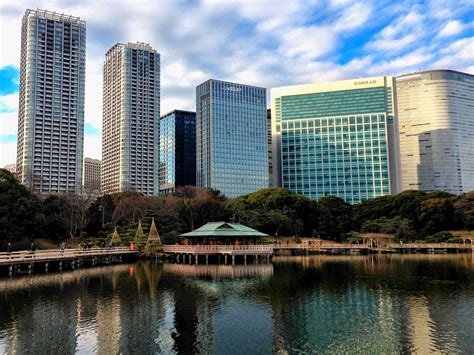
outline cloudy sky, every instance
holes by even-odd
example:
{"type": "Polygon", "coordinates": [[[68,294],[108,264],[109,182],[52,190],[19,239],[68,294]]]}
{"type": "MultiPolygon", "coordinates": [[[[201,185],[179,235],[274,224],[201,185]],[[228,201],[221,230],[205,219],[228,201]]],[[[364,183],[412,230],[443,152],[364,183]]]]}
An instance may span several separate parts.
{"type": "Polygon", "coordinates": [[[1,0],[0,8],[0,167],[16,161],[16,149],[21,18],[27,8],[40,8],[81,17],[87,24],[87,51],[84,156],[101,158],[102,92],[102,66],[106,50],[118,42],[146,42],[161,53],[162,98],[161,114],[176,108],[195,110],[195,86],[210,78],[232,81],[271,88],[277,86],[381,75],[396,75],[408,72],[438,68],[447,68],[474,73],[474,4],[473,0],[409,1],[368,0],[364,1],[331,0],[297,1],[262,0],[258,1],[102,1],[37,1],[1,0]]]}

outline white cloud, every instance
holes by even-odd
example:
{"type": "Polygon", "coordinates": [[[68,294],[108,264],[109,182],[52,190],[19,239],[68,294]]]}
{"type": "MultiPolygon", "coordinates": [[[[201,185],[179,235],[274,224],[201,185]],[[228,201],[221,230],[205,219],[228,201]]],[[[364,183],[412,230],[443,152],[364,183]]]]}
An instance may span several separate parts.
{"type": "MultiPolygon", "coordinates": [[[[436,66],[472,71],[473,63],[472,38],[463,38],[451,44],[450,37],[467,31],[473,24],[463,24],[465,14],[473,11],[469,1],[448,2],[441,0],[434,0],[422,5],[415,1],[389,2],[370,0],[355,1],[333,0],[329,3],[321,0],[294,0],[174,2],[170,1],[128,0],[101,1],[85,0],[78,2],[53,0],[23,1],[3,0],[0,4],[0,66],[11,64],[19,67],[21,18],[26,8],[44,8],[78,16],[87,21],[87,51],[85,121],[98,128],[102,126],[102,67],[106,50],[118,42],[147,42],[161,54],[162,76],[161,113],[176,109],[195,110],[195,86],[210,78],[236,81],[269,88],[279,86],[382,74],[396,74],[409,70],[436,66]],[[356,50],[352,45],[353,38],[357,39],[356,50]],[[367,34],[366,38],[360,39],[360,33],[367,34]],[[377,28],[378,33],[371,33],[373,28],[377,28]]],[[[1,115],[0,134],[16,133],[16,112],[1,115]]],[[[85,155],[100,158],[100,137],[85,137],[85,155]]],[[[15,160],[16,148],[6,150],[2,144],[2,155],[9,154],[9,163],[15,160]]],[[[3,102],[16,110],[17,98],[3,97],[3,102]]]]}
{"type": "Polygon", "coordinates": [[[11,142],[13,143],[0,143],[0,167],[4,167],[5,165],[12,164],[16,162],[16,142],[11,142]]]}
{"type": "Polygon", "coordinates": [[[337,38],[334,32],[330,29],[326,27],[316,26],[312,26],[308,27],[301,27],[292,29],[282,34],[281,39],[282,43],[280,49],[282,54],[288,57],[297,58],[302,58],[308,60],[314,59],[329,53],[335,48],[337,38]]]}
{"type": "Polygon", "coordinates": [[[456,35],[462,32],[463,30],[463,26],[461,22],[457,20],[452,20],[447,23],[441,30],[438,34],[438,37],[448,37],[456,35]]]}
{"type": "Polygon", "coordinates": [[[372,12],[372,9],[370,5],[366,3],[356,3],[351,6],[346,7],[340,18],[336,22],[334,28],[338,31],[346,31],[353,30],[360,27],[365,24],[370,17],[372,12]]]}

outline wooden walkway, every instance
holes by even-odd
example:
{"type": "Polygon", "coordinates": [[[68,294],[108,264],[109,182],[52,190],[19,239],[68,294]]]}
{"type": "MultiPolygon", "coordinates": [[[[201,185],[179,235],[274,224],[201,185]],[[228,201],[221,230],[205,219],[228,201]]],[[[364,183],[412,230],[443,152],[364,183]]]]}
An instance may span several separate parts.
{"type": "Polygon", "coordinates": [[[272,244],[275,251],[287,250],[294,251],[331,252],[329,253],[348,252],[373,253],[406,253],[423,252],[427,253],[446,252],[474,252],[474,246],[468,243],[393,243],[382,247],[374,247],[362,244],[324,244],[320,245],[296,244],[284,244],[280,245],[272,244]]]}
{"type": "Polygon", "coordinates": [[[115,247],[113,248],[99,248],[77,249],[64,249],[38,250],[34,252],[26,251],[17,251],[10,253],[0,252],[0,267],[6,267],[10,276],[21,271],[24,267],[29,273],[33,272],[35,265],[39,264],[47,272],[52,267],[61,271],[66,265],[73,269],[80,266],[86,262],[92,265],[100,263],[111,263],[112,259],[122,261],[122,258],[129,256],[132,257],[136,255],[136,251],[132,251],[127,247],[115,247]]]}

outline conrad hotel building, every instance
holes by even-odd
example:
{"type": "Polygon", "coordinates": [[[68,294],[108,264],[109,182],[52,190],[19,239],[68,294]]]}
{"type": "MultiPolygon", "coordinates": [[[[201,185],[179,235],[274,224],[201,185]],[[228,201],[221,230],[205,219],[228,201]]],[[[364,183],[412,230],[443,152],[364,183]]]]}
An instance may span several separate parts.
{"type": "Polygon", "coordinates": [[[327,195],[339,196],[349,203],[358,203],[367,199],[396,193],[400,191],[398,134],[394,84],[393,77],[375,77],[371,78],[275,88],[271,90],[272,104],[273,165],[275,183],[295,193],[299,193],[316,200],[327,195]]]}

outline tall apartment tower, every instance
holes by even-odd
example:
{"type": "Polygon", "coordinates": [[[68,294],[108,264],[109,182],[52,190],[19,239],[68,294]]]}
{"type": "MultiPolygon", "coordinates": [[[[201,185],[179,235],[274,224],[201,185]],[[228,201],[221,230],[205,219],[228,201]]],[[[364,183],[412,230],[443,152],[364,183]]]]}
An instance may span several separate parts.
{"type": "Polygon", "coordinates": [[[228,197],[235,197],[256,191],[269,186],[268,170],[267,126],[266,111],[266,89],[211,79],[199,85],[196,90],[196,124],[197,186],[214,188],[220,191],[228,197]]]}
{"type": "Polygon", "coordinates": [[[93,191],[100,192],[101,161],[96,159],[88,158],[84,158],[84,166],[83,170],[84,174],[83,184],[84,192],[88,193],[93,191]]]}
{"type": "Polygon", "coordinates": [[[86,24],[80,18],[43,10],[27,10],[22,20],[20,76],[19,110],[17,152],[17,170],[20,181],[42,193],[69,193],[80,194],[82,190],[83,142],[84,134],[84,111],[86,44],[86,24]]]}
{"type": "Polygon", "coordinates": [[[402,178],[403,190],[442,191],[457,194],[474,190],[474,76],[469,74],[450,70],[433,70],[411,74],[403,75],[396,78],[399,113],[401,161],[402,167],[402,178]]]}
{"type": "Polygon", "coordinates": [[[159,129],[160,107],[160,54],[149,45],[144,43],[130,43],[126,44],[117,44],[108,50],[104,64],[103,85],[103,124],[101,186],[103,193],[114,193],[126,191],[137,191],[147,195],[155,195],[159,193],[159,129]]]}
{"type": "Polygon", "coordinates": [[[165,193],[174,192],[177,187],[189,185],[196,186],[196,113],[182,110],[175,110],[164,115],[160,119],[160,172],[159,176],[160,182],[160,192],[165,193]]]}
{"type": "Polygon", "coordinates": [[[350,203],[356,203],[375,197],[398,193],[400,189],[398,132],[395,95],[395,80],[390,77],[375,77],[370,78],[276,88],[271,90],[272,104],[273,158],[274,181],[293,192],[301,194],[316,200],[328,195],[337,196],[350,203]]]}

